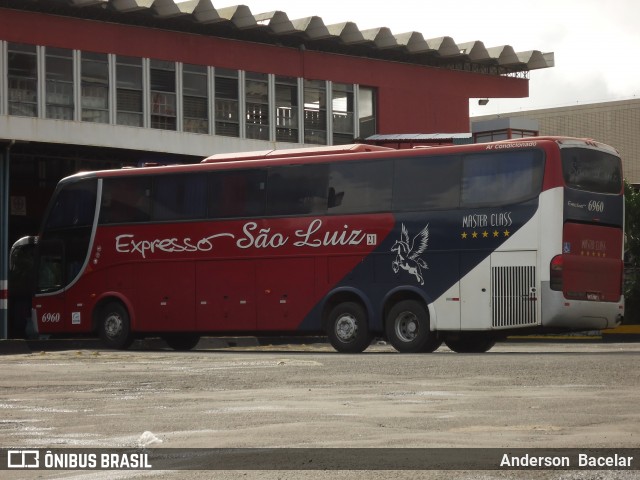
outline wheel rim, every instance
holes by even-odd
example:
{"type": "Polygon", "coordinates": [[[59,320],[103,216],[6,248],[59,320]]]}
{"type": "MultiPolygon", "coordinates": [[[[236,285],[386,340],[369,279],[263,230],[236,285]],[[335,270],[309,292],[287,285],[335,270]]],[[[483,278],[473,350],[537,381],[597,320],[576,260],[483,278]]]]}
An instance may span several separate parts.
{"type": "Polygon", "coordinates": [[[410,342],[416,339],[419,334],[419,327],[418,318],[414,313],[407,311],[408,312],[403,312],[396,317],[395,324],[395,332],[398,339],[404,342],[410,342]]]}
{"type": "Polygon", "coordinates": [[[111,338],[115,338],[122,334],[123,328],[123,321],[121,316],[116,313],[112,313],[105,318],[104,325],[104,331],[107,337],[111,338]]]}
{"type": "Polygon", "coordinates": [[[335,333],[339,340],[346,343],[354,340],[357,335],[358,327],[356,318],[352,315],[348,314],[340,315],[335,324],[335,333]]]}

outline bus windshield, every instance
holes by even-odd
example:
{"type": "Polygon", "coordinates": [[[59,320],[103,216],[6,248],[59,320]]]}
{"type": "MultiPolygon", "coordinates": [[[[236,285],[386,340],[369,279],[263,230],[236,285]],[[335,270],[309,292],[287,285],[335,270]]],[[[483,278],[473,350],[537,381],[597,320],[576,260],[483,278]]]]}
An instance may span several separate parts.
{"type": "Polygon", "coordinates": [[[582,148],[567,148],[562,150],[562,167],[565,184],[570,188],[598,193],[616,194],[621,192],[622,186],[622,172],[621,161],[617,156],[601,151],[582,148]]]}
{"type": "Polygon", "coordinates": [[[38,277],[37,288],[38,292],[49,292],[58,290],[70,284],[76,277],[85,261],[89,245],[95,211],[97,188],[97,182],[94,178],[67,184],[59,189],[53,201],[52,206],[46,219],[39,243],[38,277]]]}

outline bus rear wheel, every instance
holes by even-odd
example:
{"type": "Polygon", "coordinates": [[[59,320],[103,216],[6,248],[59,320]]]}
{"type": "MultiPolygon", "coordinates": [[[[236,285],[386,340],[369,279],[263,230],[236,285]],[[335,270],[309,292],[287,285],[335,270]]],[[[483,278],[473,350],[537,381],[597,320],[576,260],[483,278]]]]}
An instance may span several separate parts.
{"type": "Polygon", "coordinates": [[[188,351],[192,349],[199,343],[200,339],[200,335],[196,334],[186,333],[176,333],[172,334],[167,334],[162,337],[165,342],[168,346],[174,350],[179,351],[188,351]]]}
{"type": "Polygon", "coordinates": [[[445,343],[449,349],[457,353],[484,353],[490,350],[495,345],[496,340],[490,336],[469,334],[464,334],[462,335],[445,339],[445,343]]]}
{"type": "Polygon", "coordinates": [[[329,314],[327,324],[327,335],[332,346],[340,353],[359,353],[365,350],[369,345],[371,341],[371,335],[369,331],[367,314],[364,308],[359,304],[355,302],[343,302],[334,307],[329,314]]]}
{"type": "Polygon", "coordinates": [[[99,333],[102,340],[108,348],[121,349],[125,349],[129,347],[133,341],[133,336],[131,332],[130,321],[129,315],[125,307],[119,302],[109,302],[100,309],[99,320],[99,333]]]}
{"type": "Polygon", "coordinates": [[[386,334],[388,340],[397,351],[403,353],[412,353],[425,352],[430,353],[436,350],[442,343],[438,338],[436,332],[430,330],[429,314],[421,302],[414,300],[402,300],[394,305],[390,310],[387,316],[385,324],[386,334]]]}

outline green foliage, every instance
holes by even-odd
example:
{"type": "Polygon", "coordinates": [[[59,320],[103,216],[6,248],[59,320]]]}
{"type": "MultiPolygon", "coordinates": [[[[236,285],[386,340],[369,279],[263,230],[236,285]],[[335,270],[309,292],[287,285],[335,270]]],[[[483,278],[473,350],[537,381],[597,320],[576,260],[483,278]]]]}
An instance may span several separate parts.
{"type": "Polygon", "coordinates": [[[625,300],[626,304],[625,313],[625,324],[640,324],[640,192],[631,185],[625,181],[625,259],[626,263],[625,267],[625,300]]]}

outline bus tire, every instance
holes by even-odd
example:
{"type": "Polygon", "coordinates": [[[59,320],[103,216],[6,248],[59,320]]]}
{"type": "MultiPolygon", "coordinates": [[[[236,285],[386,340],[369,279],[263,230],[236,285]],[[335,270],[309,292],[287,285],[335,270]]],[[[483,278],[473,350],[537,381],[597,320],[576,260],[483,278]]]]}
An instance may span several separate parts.
{"type": "Polygon", "coordinates": [[[331,311],[328,317],[327,324],[327,335],[332,346],[340,353],[362,353],[369,345],[372,338],[369,330],[368,319],[365,309],[359,303],[353,302],[344,302],[335,306],[331,311]]]}
{"type": "Polygon", "coordinates": [[[490,350],[495,345],[496,341],[495,339],[489,336],[481,335],[467,334],[445,339],[445,343],[449,349],[457,353],[484,353],[490,350]]]}
{"type": "Polygon", "coordinates": [[[414,300],[402,300],[397,303],[390,309],[385,322],[385,327],[387,339],[398,352],[403,353],[416,353],[423,352],[430,353],[436,350],[442,343],[439,339],[436,332],[430,330],[429,314],[424,306],[421,302],[414,300]]]}
{"type": "Polygon", "coordinates": [[[199,343],[200,339],[200,335],[196,334],[188,333],[176,333],[172,334],[167,334],[162,337],[165,342],[168,346],[174,350],[179,351],[188,351],[192,349],[199,343]]]}
{"type": "Polygon", "coordinates": [[[113,301],[106,304],[100,309],[99,318],[99,333],[102,340],[109,348],[120,349],[126,349],[133,343],[133,336],[131,332],[130,319],[127,309],[119,302],[113,301]]]}

